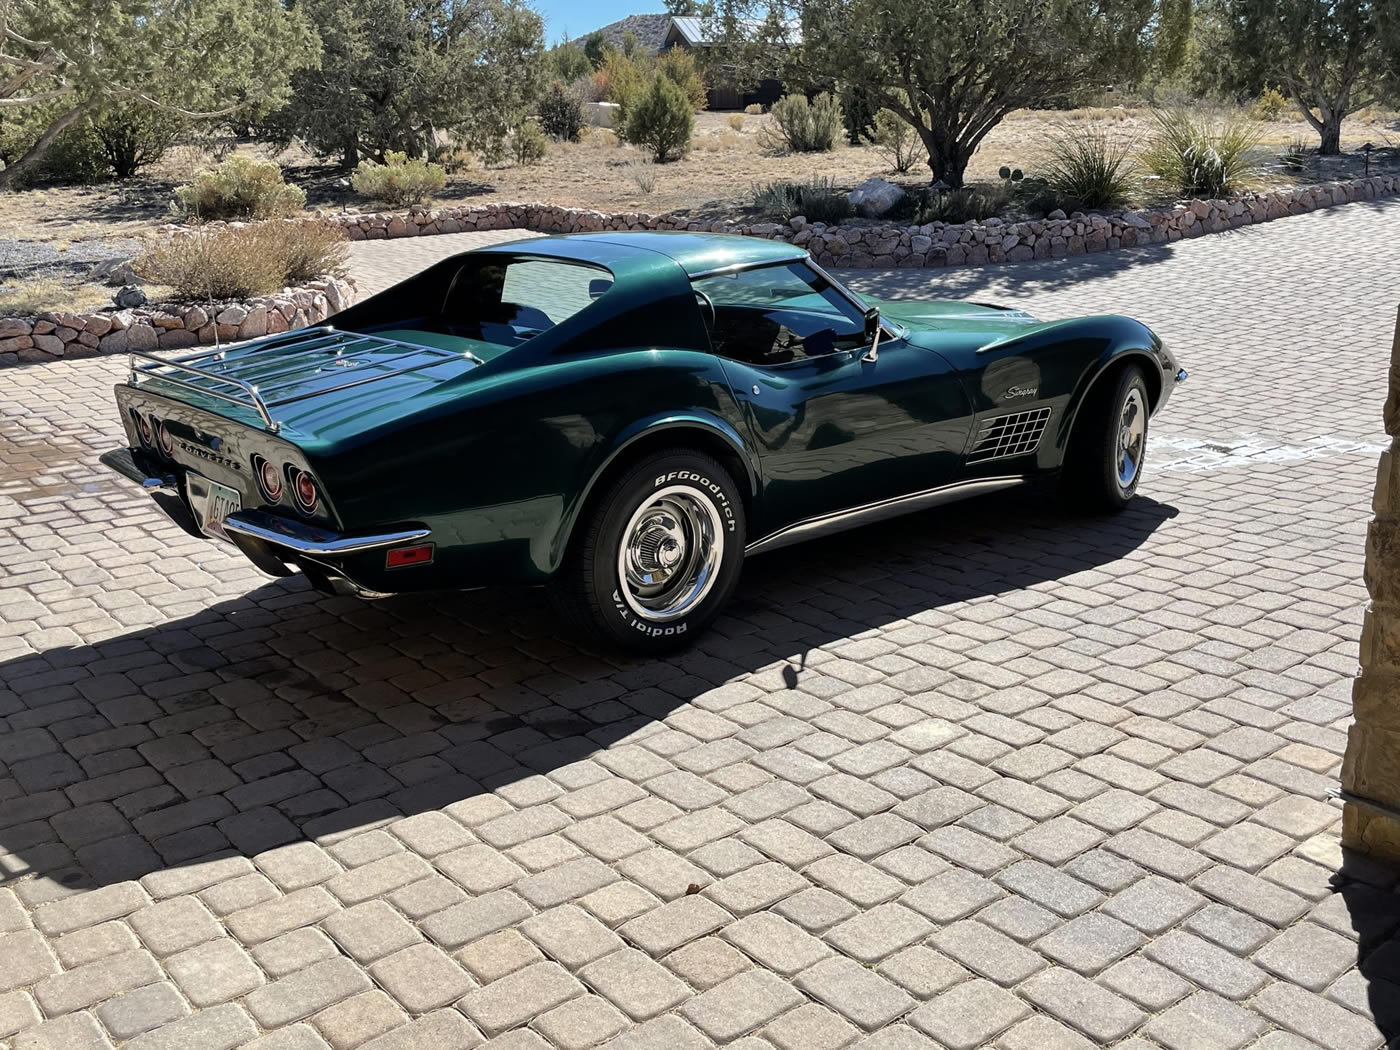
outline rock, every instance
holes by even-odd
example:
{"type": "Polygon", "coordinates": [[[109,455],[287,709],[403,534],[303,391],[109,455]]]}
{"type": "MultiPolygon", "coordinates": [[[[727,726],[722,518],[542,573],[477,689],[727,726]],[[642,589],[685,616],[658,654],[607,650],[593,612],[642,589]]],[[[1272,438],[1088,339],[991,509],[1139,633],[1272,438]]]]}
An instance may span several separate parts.
{"type": "Polygon", "coordinates": [[[124,309],[136,308],[145,305],[147,301],[145,293],[135,286],[125,286],[113,296],[113,301],[117,307],[124,309]]]}
{"type": "Polygon", "coordinates": [[[905,196],[905,191],[899,186],[881,178],[876,177],[867,180],[855,188],[848,196],[851,205],[865,217],[876,218],[886,215],[905,196]]]}
{"type": "Polygon", "coordinates": [[[1068,218],[1062,209],[1057,208],[1047,214],[1046,218],[1052,220],[1064,220],[1068,218]]]}
{"type": "Polygon", "coordinates": [[[32,330],[32,323],[22,318],[0,318],[0,340],[21,336],[28,336],[32,330]]]}
{"type": "Polygon", "coordinates": [[[215,319],[218,323],[222,332],[223,326],[238,326],[244,321],[248,314],[247,308],[239,304],[231,304],[219,312],[215,319]]]}
{"type": "Polygon", "coordinates": [[[159,337],[159,344],[161,349],[171,349],[187,347],[197,344],[197,336],[195,332],[182,329],[170,329],[161,333],[159,337]]]}
{"type": "Polygon", "coordinates": [[[209,319],[207,311],[203,307],[193,306],[184,311],[181,317],[183,327],[191,331],[197,331],[208,323],[209,319]]]}
{"type": "Polygon", "coordinates": [[[85,325],[85,332],[99,339],[113,329],[113,321],[111,316],[103,314],[97,314],[89,317],[85,325]]]}
{"type": "Polygon", "coordinates": [[[33,344],[32,336],[24,334],[0,339],[0,353],[9,353],[31,348],[33,344]]]}
{"type": "Polygon", "coordinates": [[[255,306],[240,325],[238,331],[238,339],[245,339],[256,338],[267,334],[268,322],[268,310],[262,306],[255,306]]]}
{"type": "Polygon", "coordinates": [[[134,351],[147,351],[155,349],[158,344],[158,337],[154,327],[143,321],[138,321],[130,326],[126,331],[127,339],[127,349],[134,351]]]}
{"type": "Polygon", "coordinates": [[[128,348],[128,341],[127,330],[117,330],[104,335],[99,342],[99,350],[104,353],[119,353],[126,352],[128,348]]]}
{"type": "Polygon", "coordinates": [[[53,334],[56,337],[63,343],[67,343],[76,339],[79,329],[77,328],[62,325],[57,328],[53,334]]]}
{"type": "Polygon", "coordinates": [[[50,354],[62,355],[64,347],[64,341],[55,335],[49,334],[32,336],[33,347],[50,354]]]}
{"type": "Polygon", "coordinates": [[[131,260],[111,259],[97,263],[89,272],[90,278],[101,281],[109,286],[119,287],[144,284],[142,279],[134,270],[131,260]]]}
{"type": "Polygon", "coordinates": [[[1122,223],[1126,226],[1132,227],[1138,229],[1150,229],[1151,223],[1135,213],[1127,212],[1122,215],[1122,223]]]}

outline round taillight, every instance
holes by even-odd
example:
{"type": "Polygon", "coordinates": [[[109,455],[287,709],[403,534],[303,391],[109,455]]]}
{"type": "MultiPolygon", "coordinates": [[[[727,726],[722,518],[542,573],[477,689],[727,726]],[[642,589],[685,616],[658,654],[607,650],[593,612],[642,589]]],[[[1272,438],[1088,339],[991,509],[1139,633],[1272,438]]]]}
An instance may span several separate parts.
{"type": "Polygon", "coordinates": [[[293,489],[298,507],[304,512],[309,513],[315,510],[319,502],[319,492],[313,478],[308,472],[293,467],[291,473],[293,484],[293,489]]]}
{"type": "Polygon", "coordinates": [[[138,412],[133,412],[134,421],[142,444],[150,448],[154,448],[154,438],[152,428],[150,422],[145,416],[138,412]]]}
{"type": "Polygon", "coordinates": [[[258,455],[253,455],[253,462],[254,474],[257,479],[260,490],[265,499],[272,503],[280,502],[283,494],[283,484],[281,474],[275,466],[264,458],[258,455]]]}
{"type": "Polygon", "coordinates": [[[173,442],[165,422],[161,422],[158,426],[157,431],[159,438],[160,446],[167,456],[173,457],[173,442]]]}

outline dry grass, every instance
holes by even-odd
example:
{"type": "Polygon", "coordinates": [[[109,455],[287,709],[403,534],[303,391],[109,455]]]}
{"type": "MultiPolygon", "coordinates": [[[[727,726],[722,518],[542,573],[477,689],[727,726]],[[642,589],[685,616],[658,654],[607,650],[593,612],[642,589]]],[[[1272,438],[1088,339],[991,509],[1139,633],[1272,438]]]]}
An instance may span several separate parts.
{"type": "MultiPolygon", "coordinates": [[[[57,278],[52,276],[8,281],[0,285],[0,316],[11,315],[25,316],[56,310],[80,312],[97,310],[113,306],[113,296],[119,289],[80,277],[57,278]]],[[[153,303],[172,299],[174,290],[167,285],[143,285],[142,290],[153,303]]]]}
{"type": "MultiPolygon", "coordinates": [[[[734,214],[748,207],[753,184],[824,177],[848,188],[889,167],[873,147],[849,147],[842,138],[831,153],[769,155],[760,148],[757,135],[772,117],[749,113],[741,133],[730,127],[730,113],[706,112],[696,116],[696,147],[688,157],[670,164],[650,195],[638,192],[629,164],[642,154],[607,129],[589,128],[581,142],[554,144],[542,165],[525,167],[485,166],[469,155],[454,156],[449,184],[428,206],[499,201],[546,201],[563,205],[608,210],[684,211],[706,217],[734,214]]],[[[173,152],[147,178],[92,187],[55,187],[0,194],[0,236],[46,240],[134,235],[168,219],[167,209],[175,186],[188,180],[191,171],[210,163],[210,158],[184,148],[173,152]]],[[[1091,108],[1066,112],[1018,111],[992,131],[974,157],[968,172],[969,181],[996,181],[999,166],[1021,167],[1029,177],[1043,172],[1051,156],[1055,123],[1067,121],[1086,127],[1111,127],[1115,134],[1144,140],[1156,125],[1144,108],[1091,108]]],[[[1356,155],[1310,161],[1303,173],[1284,172],[1277,158],[1295,138],[1314,145],[1317,137],[1300,118],[1258,123],[1262,138],[1254,162],[1262,168],[1261,183],[1329,180],[1360,175],[1361,161],[1356,155]]],[[[278,158],[288,166],[288,178],[306,188],[309,207],[356,209],[363,206],[356,196],[337,185],[344,174],[293,150],[278,158]]],[[[1343,125],[1343,148],[1353,149],[1365,141],[1400,146],[1400,122],[1393,113],[1377,112],[1351,118],[1343,125]]],[[[916,184],[927,182],[927,170],[921,159],[901,181],[916,184]]],[[[261,146],[243,145],[238,152],[264,156],[261,146]]]]}
{"type": "Polygon", "coordinates": [[[186,236],[168,239],[152,247],[135,262],[136,271],[146,280],[171,285],[176,299],[186,301],[237,299],[266,294],[291,284],[341,270],[346,256],[346,236],[343,230],[327,223],[273,222],[240,227],[201,228],[186,236]]]}

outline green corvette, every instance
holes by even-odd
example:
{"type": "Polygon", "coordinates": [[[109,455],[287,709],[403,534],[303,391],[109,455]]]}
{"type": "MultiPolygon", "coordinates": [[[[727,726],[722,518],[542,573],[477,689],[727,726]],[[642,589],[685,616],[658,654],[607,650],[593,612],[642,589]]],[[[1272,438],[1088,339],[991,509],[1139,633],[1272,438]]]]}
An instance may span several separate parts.
{"type": "Polygon", "coordinates": [[[654,651],[685,642],[715,616],[735,588],[745,556],[899,514],[1053,477],[1085,508],[1117,509],[1131,500],[1140,480],[1149,419],[1185,374],[1148,327],[1119,315],[1044,323],[1016,310],[958,302],[870,302],[847,291],[794,246],[759,239],[676,232],[540,237],[456,256],[313,327],[177,357],[133,353],[129,380],[115,388],[129,447],[104,454],[103,462],[146,488],[169,516],[191,533],[227,541],[274,576],[302,572],[323,591],[366,595],[505,584],[550,584],[568,618],[631,648],[654,651]]]}

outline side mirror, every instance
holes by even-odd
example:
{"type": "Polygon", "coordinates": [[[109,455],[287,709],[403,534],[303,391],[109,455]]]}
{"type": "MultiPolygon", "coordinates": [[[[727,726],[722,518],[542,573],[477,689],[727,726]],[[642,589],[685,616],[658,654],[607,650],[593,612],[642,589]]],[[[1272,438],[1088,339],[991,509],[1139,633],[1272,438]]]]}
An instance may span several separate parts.
{"type": "Polygon", "coordinates": [[[878,308],[872,307],[865,311],[864,317],[865,325],[865,336],[871,340],[869,348],[861,359],[866,362],[873,362],[877,360],[879,340],[882,329],[880,314],[878,308]]]}

